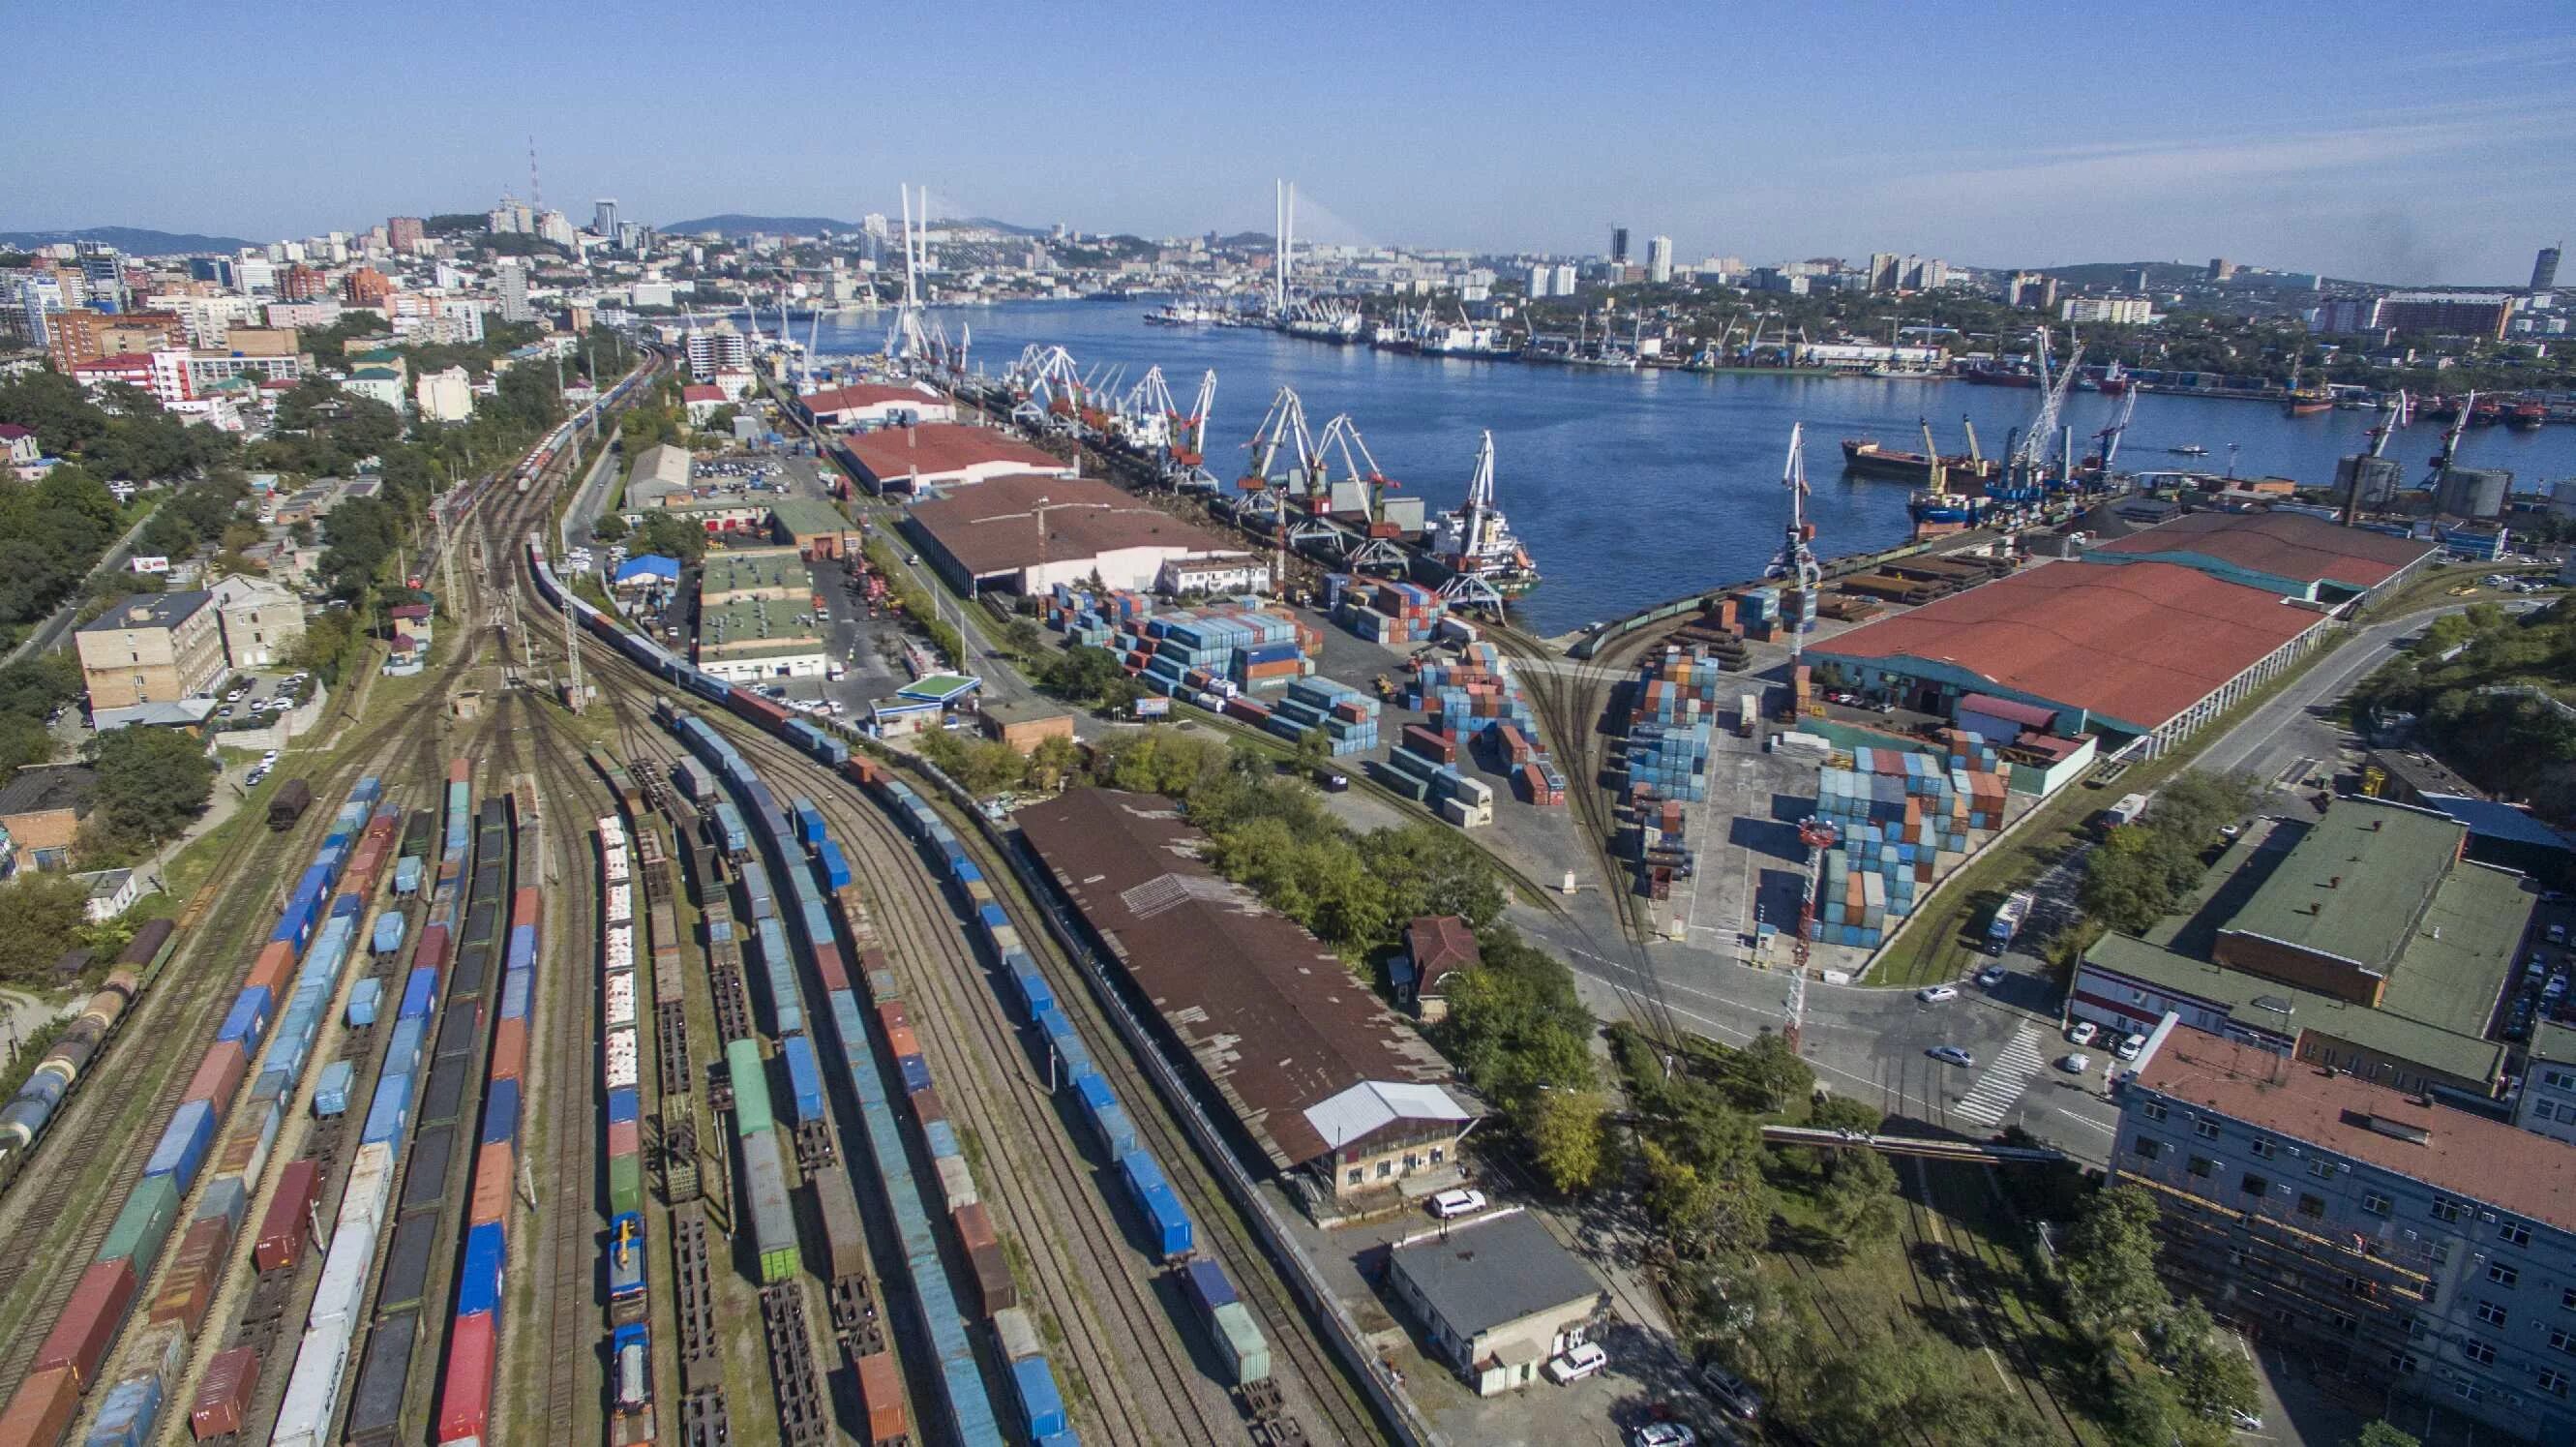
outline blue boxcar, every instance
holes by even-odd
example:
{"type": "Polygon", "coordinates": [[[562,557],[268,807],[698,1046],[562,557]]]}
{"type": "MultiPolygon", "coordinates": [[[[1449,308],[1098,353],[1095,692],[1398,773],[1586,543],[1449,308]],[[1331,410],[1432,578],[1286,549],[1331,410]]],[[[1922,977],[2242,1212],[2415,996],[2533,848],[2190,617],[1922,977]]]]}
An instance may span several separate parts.
{"type": "Polygon", "coordinates": [[[818,845],[817,856],[829,887],[836,891],[848,886],[853,878],[845,855],[835,841],[825,837],[818,845]]]}
{"type": "Polygon", "coordinates": [[[270,942],[286,941],[299,955],[310,941],[320,901],[317,893],[310,896],[299,893],[289,904],[272,931],[270,942]]]}
{"type": "Polygon", "coordinates": [[[538,934],[534,924],[513,925],[510,933],[505,965],[507,969],[534,968],[538,934]]]}
{"type": "Polygon", "coordinates": [[[826,835],[826,826],[818,808],[806,799],[795,800],[791,811],[795,822],[798,841],[811,846],[826,835]]]}
{"type": "Polygon", "coordinates": [[[818,1120],[824,1118],[825,1108],[823,1079],[810,1037],[798,1035],[785,1039],[782,1048],[791,1088],[790,1097],[796,1120],[818,1120]]]}
{"type": "Polygon", "coordinates": [[[514,1140],[516,1136],[521,1103],[520,1082],[515,1078],[490,1083],[483,1113],[479,1143],[485,1145],[514,1140]]]}
{"type": "Polygon", "coordinates": [[[387,1052],[381,1070],[387,1073],[412,1071],[423,1056],[427,1040],[428,1023],[424,1018],[398,1022],[387,1048],[387,1052]]]}
{"type": "Polygon", "coordinates": [[[612,1123],[634,1122],[639,1120],[640,1106],[640,1095],[635,1087],[621,1087],[609,1090],[607,1097],[607,1118],[612,1123]]]}
{"type": "Polygon", "coordinates": [[[529,970],[511,970],[504,977],[498,1019],[523,1019],[527,1017],[534,974],[529,970]]]}
{"type": "Polygon", "coordinates": [[[246,1054],[255,1054],[265,1036],[272,1012],[273,998],[268,986],[247,987],[237,997],[227,1014],[216,1038],[217,1043],[240,1041],[246,1054]]]}
{"type": "Polygon", "coordinates": [[[361,1144],[386,1144],[398,1157],[408,1117],[414,1078],[408,1074],[380,1077],[361,1136],[361,1144]]]}
{"type": "Polygon", "coordinates": [[[317,1116],[328,1118],[344,1114],[347,1108],[347,1100],[354,1073],[354,1062],[345,1059],[332,1062],[318,1075],[312,1107],[317,1116]]]}
{"type": "Polygon", "coordinates": [[[1055,1011],[1055,1000],[1050,987],[1043,977],[1031,966],[1016,966],[1011,971],[1011,977],[1025,1012],[1034,1020],[1041,1011],[1055,1011]]]}
{"type": "Polygon", "coordinates": [[[1069,1430],[1062,1401],[1047,1361],[1043,1356],[1032,1356],[1013,1363],[1011,1369],[1014,1390],[1020,1409],[1024,1429],[1031,1438],[1045,1438],[1069,1430]]]}
{"type": "Polygon", "coordinates": [[[492,1222],[473,1227],[467,1235],[459,1270],[457,1315],[465,1316],[497,1309],[502,1278],[506,1263],[506,1237],[502,1223],[492,1222]]]}
{"type": "Polygon", "coordinates": [[[907,1055],[899,1058],[898,1064],[906,1094],[914,1094],[933,1085],[931,1073],[924,1058],[919,1055],[907,1055]]]}
{"type": "Polygon", "coordinates": [[[404,991],[397,1013],[397,1021],[425,1019],[437,1008],[439,977],[437,969],[431,966],[420,966],[411,971],[406,979],[404,991]]]}
{"type": "Polygon", "coordinates": [[[379,912],[373,926],[371,943],[373,952],[379,955],[395,953],[401,946],[406,932],[406,918],[399,909],[388,908],[379,912]]]}
{"type": "Polygon", "coordinates": [[[1120,1169],[1131,1198],[1146,1219],[1149,1240],[1165,1259],[1185,1254],[1193,1248],[1192,1224],[1150,1153],[1136,1149],[1119,1158],[1120,1169]]]}
{"type": "Polygon", "coordinates": [[[147,1160],[143,1178],[171,1176],[179,1193],[185,1195],[192,1187],[215,1136],[217,1120],[212,1102],[199,1100],[185,1103],[174,1115],[147,1160]]]}

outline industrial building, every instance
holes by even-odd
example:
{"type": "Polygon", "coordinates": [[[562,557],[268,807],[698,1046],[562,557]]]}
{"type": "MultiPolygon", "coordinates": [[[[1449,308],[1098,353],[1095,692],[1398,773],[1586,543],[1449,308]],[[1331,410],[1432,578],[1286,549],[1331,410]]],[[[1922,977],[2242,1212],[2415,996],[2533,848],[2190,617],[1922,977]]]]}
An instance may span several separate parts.
{"type": "Polygon", "coordinates": [[[2085,551],[2087,562],[2118,564],[2144,559],[2192,567],[2217,578],[2299,601],[2334,605],[2399,587],[2438,552],[2429,542],[2345,527],[2305,514],[2268,512],[2253,514],[2192,513],[2085,551]]]}
{"type": "Polygon", "coordinates": [[[923,385],[854,384],[804,393],[796,398],[795,407],[813,425],[824,427],[880,427],[954,423],[958,417],[951,399],[923,385]]]}
{"type": "Polygon", "coordinates": [[[1001,588],[1034,597],[1058,583],[1077,587],[1096,577],[1108,590],[1153,590],[1169,564],[1185,564],[1194,576],[1232,585],[1219,591],[1261,591],[1268,587],[1268,561],[1237,542],[1181,520],[1117,488],[1093,479],[1019,475],[1003,477],[914,505],[903,525],[927,559],[962,593],[1001,588]]]}
{"type": "Polygon", "coordinates": [[[1448,1089],[1454,1072],[1408,1020],[1379,1001],[1345,963],[1307,931],[1199,861],[1205,838],[1166,796],[1085,787],[1018,811],[1025,849],[1052,879],[1085,937],[1121,972],[1135,1002],[1197,1066],[1198,1082],[1249,1162],[1280,1173],[1297,1172],[1320,1200],[1346,1204],[1415,1196],[1455,1183],[1457,1146],[1480,1114],[1448,1089]]]}
{"type": "Polygon", "coordinates": [[[1981,694],[2050,709],[2065,736],[2099,732],[2105,754],[2138,743],[2150,755],[2183,739],[2299,658],[2325,634],[2327,610],[2170,561],[2139,559],[2117,564],[2088,561],[2041,564],[1807,646],[1810,662],[1834,665],[1860,688],[1922,712],[1950,716],[1962,694],[1981,694]]]}
{"type": "Polygon", "coordinates": [[[1509,1209],[1399,1243],[1389,1253],[1388,1286],[1419,1320],[1435,1356],[1446,1360],[1483,1397],[1536,1382],[1542,1364],[1575,1343],[1606,1302],[1606,1292],[1591,1271],[1527,1212],[1509,1209]]]}
{"type": "Polygon", "coordinates": [[[2487,1037],[2540,891],[2527,876],[2462,858],[2468,828],[2438,812],[2366,798],[2347,798],[2313,823],[2284,820],[2259,825],[2234,843],[2182,909],[2139,936],[2109,934],[2084,953],[2070,993],[2069,1014],[2121,1032],[2144,1033],[2169,1012],[2191,1026],[2304,1061],[2481,1109],[2502,1090],[2507,1051],[2487,1037]]]}
{"type": "Polygon", "coordinates": [[[925,489],[955,487],[1012,475],[1075,476],[1074,466],[994,428],[934,423],[849,436],[833,445],[833,453],[867,490],[879,495],[898,490],[918,497],[925,489]]]}
{"type": "Polygon", "coordinates": [[[692,498],[693,460],[687,448],[664,443],[647,447],[635,455],[629,469],[623,505],[631,517],[637,510],[668,506],[692,498]]]}
{"type": "Polygon", "coordinates": [[[695,658],[700,669],[732,682],[825,674],[829,652],[810,611],[811,581],[801,557],[794,548],[775,547],[711,551],[699,571],[695,658]]]}
{"type": "Polygon", "coordinates": [[[2561,1444],[2576,1439],[2576,1310],[2576,1149],[2343,1072],[2300,1064],[2175,1023],[2158,1034],[2115,1089],[2122,1116],[2111,1162],[2114,1180],[2146,1188],[2161,1204],[2159,1262],[2176,1284],[2210,1301],[2214,1313],[2275,1344],[2293,1345],[2329,1372],[2351,1374],[2469,1415],[2511,1440],[2561,1444]]]}

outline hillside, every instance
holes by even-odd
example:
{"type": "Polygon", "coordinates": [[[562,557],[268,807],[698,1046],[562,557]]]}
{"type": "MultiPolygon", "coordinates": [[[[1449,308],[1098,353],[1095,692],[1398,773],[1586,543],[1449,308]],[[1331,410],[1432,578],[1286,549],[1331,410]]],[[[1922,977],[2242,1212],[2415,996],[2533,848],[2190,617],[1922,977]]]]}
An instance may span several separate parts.
{"type": "MultiPolygon", "coordinates": [[[[726,213],[714,216],[666,224],[659,228],[665,234],[684,235],[712,231],[728,236],[755,235],[816,235],[822,232],[854,233],[862,229],[859,222],[819,216],[778,216],[726,213]]],[[[990,218],[940,218],[927,223],[929,227],[981,228],[1018,236],[1040,236],[1048,233],[1042,228],[1033,228],[990,218]]]]}
{"type": "Polygon", "coordinates": [[[115,226],[103,226],[66,230],[38,231],[0,231],[0,248],[23,249],[52,244],[90,242],[104,244],[131,256],[160,256],[196,253],[230,253],[255,243],[234,237],[188,233],[170,233],[152,229],[115,226]]]}

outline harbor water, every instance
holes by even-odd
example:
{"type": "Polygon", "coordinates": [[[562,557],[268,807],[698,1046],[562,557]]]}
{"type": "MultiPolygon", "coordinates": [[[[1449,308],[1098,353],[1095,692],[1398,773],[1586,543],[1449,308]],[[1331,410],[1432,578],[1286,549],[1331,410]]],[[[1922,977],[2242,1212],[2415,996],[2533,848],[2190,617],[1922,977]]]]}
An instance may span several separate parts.
{"type": "MultiPolygon", "coordinates": [[[[1778,546],[1788,504],[1780,480],[1790,426],[1802,420],[1819,550],[1831,556],[1894,545],[1911,533],[1906,484],[1845,476],[1839,443],[1848,436],[1918,450],[1923,419],[1944,451],[1963,450],[1962,416],[1972,420],[1986,455],[1997,455],[2038,404],[2037,392],[1945,381],[1603,370],[1423,357],[1299,339],[1261,330],[1149,326],[1142,319],[1151,302],[1102,300],[939,309],[938,320],[952,338],[971,327],[970,365],[998,373],[1030,343],[1064,345],[1084,372],[1124,366],[1123,390],[1156,364],[1185,407],[1207,368],[1218,374],[1207,467],[1229,483],[1243,469],[1244,447],[1279,386],[1295,387],[1315,428],[1336,412],[1350,412],[1385,473],[1436,513],[1464,497],[1481,429],[1495,433],[1498,500],[1546,579],[1516,606],[1533,631],[1554,635],[1696,590],[1757,576],[1778,546]]],[[[2329,484],[2337,457],[2363,449],[2378,412],[2337,411],[2290,419],[2270,404],[2149,394],[2141,397],[2118,460],[2124,471],[2184,467],[2223,473],[2232,459],[2238,476],[2284,475],[2305,484],[2329,484]],[[2172,456],[2168,447],[2204,445],[2207,457],[2172,456]]],[[[2576,426],[2557,424],[2529,432],[2473,428],[2462,446],[2462,465],[2511,469],[2521,491],[2576,477],[2576,426]]],[[[889,314],[824,319],[815,342],[825,357],[878,350],[889,314]]],[[[2440,424],[2420,419],[2389,445],[2415,483],[2440,443],[2440,424]]],[[[2080,392],[2067,405],[2080,448],[2115,415],[2119,400],[2080,392]]]]}

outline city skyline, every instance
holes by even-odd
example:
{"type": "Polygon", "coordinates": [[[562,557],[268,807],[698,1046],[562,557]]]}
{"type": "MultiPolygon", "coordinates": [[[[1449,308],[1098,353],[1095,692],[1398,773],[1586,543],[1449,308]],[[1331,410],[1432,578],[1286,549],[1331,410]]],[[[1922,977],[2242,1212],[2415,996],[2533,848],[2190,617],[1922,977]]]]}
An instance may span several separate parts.
{"type": "MultiPolygon", "coordinates": [[[[2552,7],[2499,7],[2481,32],[2520,40],[2371,49],[2318,66],[2314,25],[2208,8],[2149,31],[2115,18],[2016,6],[1980,11],[1981,27],[1925,27],[1909,11],[1867,2],[1676,25],[1666,10],[1521,46],[1551,22],[1535,7],[1480,11],[1490,44],[1445,19],[1326,6],[1286,40],[1159,5],[1131,11],[1113,43],[1066,16],[994,17],[985,33],[895,13],[836,55],[786,21],[648,3],[613,46],[582,20],[467,2],[439,34],[412,37],[391,17],[356,12],[288,53],[253,35],[209,33],[162,0],[121,1],[22,17],[23,39],[58,54],[183,26],[188,47],[140,47],[120,64],[129,84],[181,95],[205,77],[289,64],[282,115],[261,126],[163,127],[146,107],[102,107],[60,67],[27,75],[0,230],[120,225],[271,238],[362,228],[389,215],[486,208],[506,190],[526,197],[533,135],[548,204],[584,221],[595,197],[617,196],[625,218],[660,223],[728,212],[847,217],[891,211],[897,182],[927,183],[943,214],[1157,236],[1267,229],[1270,178],[1298,180],[1300,239],[1500,252],[1599,254],[1613,224],[1671,239],[1674,261],[1910,251],[1992,268],[2207,256],[2390,283],[2510,283],[2567,230],[2563,203],[2576,163],[2540,140],[2576,90],[2576,24],[2552,7]],[[1255,75],[1254,98],[1175,80],[1165,35],[1187,35],[1204,75],[1255,75]],[[2015,78],[2089,73],[2086,57],[2110,61],[2135,90],[2080,104],[2083,88],[2015,78]],[[870,108],[888,77],[921,103],[870,108]],[[2394,98],[2430,89],[2443,101],[2403,107],[2394,98]]],[[[2345,33],[2414,22],[2397,7],[2362,6],[2345,33]]]]}

